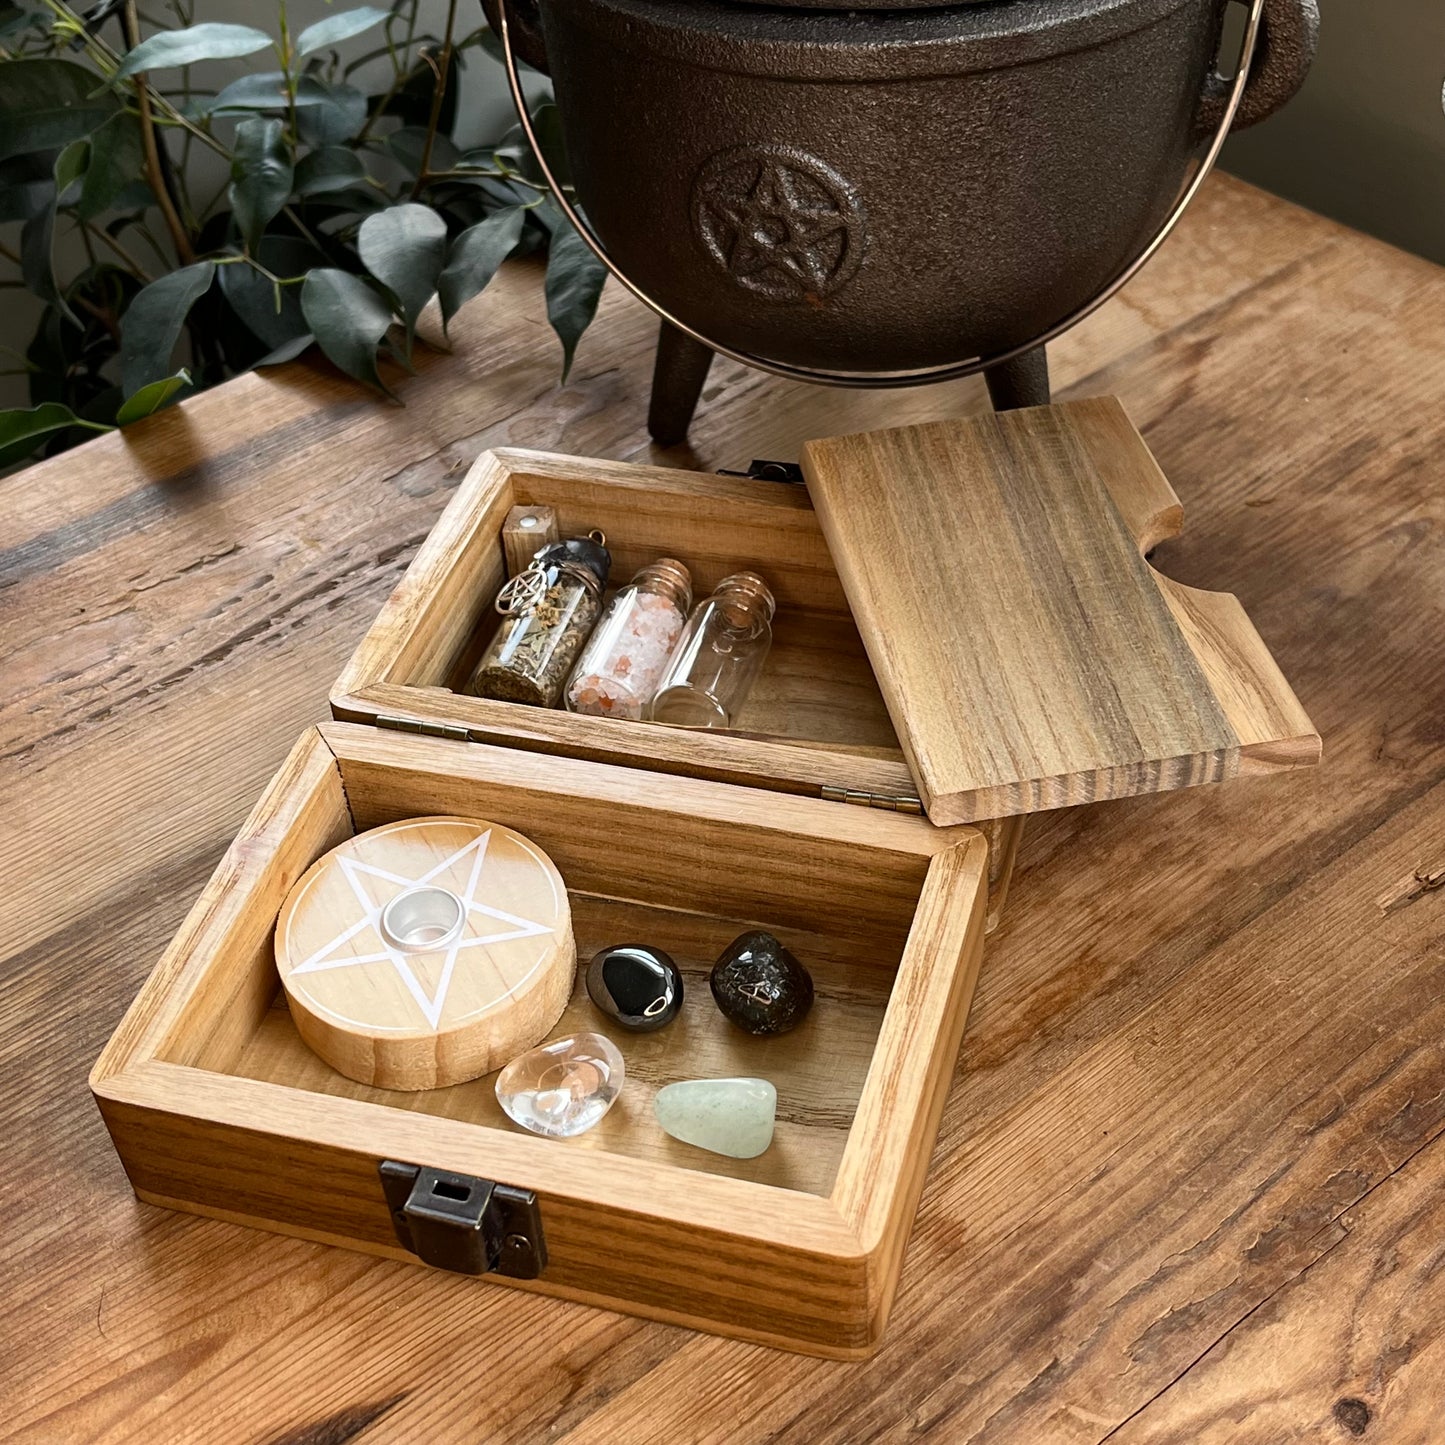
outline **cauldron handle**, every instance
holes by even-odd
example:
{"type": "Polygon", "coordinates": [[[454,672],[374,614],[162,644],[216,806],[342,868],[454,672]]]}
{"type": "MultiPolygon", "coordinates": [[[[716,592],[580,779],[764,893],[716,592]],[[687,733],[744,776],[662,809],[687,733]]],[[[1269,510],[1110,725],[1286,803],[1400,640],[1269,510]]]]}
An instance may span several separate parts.
{"type": "Polygon", "coordinates": [[[1001,353],[920,371],[876,373],[841,373],[780,363],[734,349],[708,338],[672,314],[620,269],[557,181],[540,146],[530,118],[517,64],[519,53],[512,34],[510,8],[520,0],[483,0],[500,40],[508,81],[522,130],[534,152],[539,169],[560,209],[607,270],[627,291],[678,332],[714,352],[764,372],[789,379],[848,388],[898,388],[932,384],[974,375],[996,368],[1056,339],[1102,306],[1120,290],[1149,262],[1178,224],[1216,162],[1245,97],[1267,7],[1294,4],[1302,11],[1315,5],[1315,0],[1247,0],[1249,9],[1237,72],[1231,82],[1207,151],[1167,218],[1141,252],[1089,301],[1043,333],[1001,353]]]}
{"type": "MultiPolygon", "coordinates": [[[[1293,98],[1304,83],[1317,52],[1320,22],[1318,0],[1266,0],[1258,44],[1247,84],[1231,128],[1241,130],[1267,118],[1293,98]]],[[[1234,83],[1216,70],[1211,72],[1196,123],[1202,137],[1217,130],[1230,98],[1234,83]]]]}
{"type": "MultiPolygon", "coordinates": [[[[546,75],[551,75],[540,23],[540,15],[537,0],[510,0],[515,32],[513,39],[517,53],[526,64],[546,75]]],[[[482,8],[489,25],[498,36],[503,36],[500,0],[481,0],[482,8]]]]}

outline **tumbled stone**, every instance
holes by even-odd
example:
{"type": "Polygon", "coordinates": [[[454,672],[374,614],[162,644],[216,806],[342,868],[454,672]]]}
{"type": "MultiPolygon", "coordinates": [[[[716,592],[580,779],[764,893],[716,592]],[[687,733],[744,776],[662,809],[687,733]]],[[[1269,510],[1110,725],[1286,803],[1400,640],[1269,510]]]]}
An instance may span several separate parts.
{"type": "Polygon", "coordinates": [[[796,1027],[809,1012],[815,995],[811,975],[773,934],[759,930],[744,933],[725,949],[712,970],[709,984],[718,1007],[728,1019],[753,1035],[777,1035],[796,1027]]]}
{"type": "Polygon", "coordinates": [[[595,1126],[605,1116],[620,1092],[626,1075],[622,1054],[610,1040],[601,1035],[589,1032],[550,1041],[517,1057],[501,1070],[494,1088],[501,1107],[514,1122],[533,1133],[554,1137],[574,1137],[595,1126]]]}
{"type": "Polygon", "coordinates": [[[659,1091],[654,1098],[654,1113],[663,1131],[682,1142],[718,1154],[741,1159],[754,1158],[769,1149],[774,1131],[777,1095],[774,1084],[759,1078],[708,1079],[690,1080],[670,1084],[659,1091]]]}
{"type": "Polygon", "coordinates": [[[586,973],[586,987],[591,1000],[602,1012],[625,1028],[639,1033],[660,1029],[674,1019],[682,1007],[684,992],[683,977],[670,956],[661,950],[643,945],[620,945],[601,950],[592,959],[586,973]]]}

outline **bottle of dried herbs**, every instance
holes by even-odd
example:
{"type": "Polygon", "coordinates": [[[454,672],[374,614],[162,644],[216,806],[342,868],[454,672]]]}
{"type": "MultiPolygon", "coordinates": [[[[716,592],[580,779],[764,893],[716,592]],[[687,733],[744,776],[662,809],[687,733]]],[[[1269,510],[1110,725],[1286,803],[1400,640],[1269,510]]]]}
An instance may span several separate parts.
{"type": "Polygon", "coordinates": [[[509,581],[498,595],[496,607],[504,619],[464,690],[480,697],[550,708],[558,705],[564,684],[598,618],[611,560],[600,534],[566,539],[540,549],[528,568],[509,581]]]}

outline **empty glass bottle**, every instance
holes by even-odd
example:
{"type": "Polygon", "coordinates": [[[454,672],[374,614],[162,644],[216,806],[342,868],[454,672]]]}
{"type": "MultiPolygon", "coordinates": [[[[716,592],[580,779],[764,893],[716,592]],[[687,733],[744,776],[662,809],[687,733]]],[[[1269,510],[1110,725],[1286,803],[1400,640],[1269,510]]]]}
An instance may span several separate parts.
{"type": "Polygon", "coordinates": [[[661,679],[649,713],[652,721],[696,728],[726,728],[734,726],[739,711],[760,672],[771,644],[775,601],[766,583],[756,573],[742,572],[725,578],[692,614],[661,679]]]}
{"type": "Polygon", "coordinates": [[[499,594],[495,606],[504,618],[464,691],[480,697],[554,708],[561,698],[563,686],[600,613],[604,587],[611,563],[600,533],[550,544],[539,550],[528,568],[509,581],[499,594]]]}
{"type": "Polygon", "coordinates": [[[664,557],[642,569],[609,601],[566,686],[565,703],[569,710],[592,715],[642,720],[683,627],[692,602],[690,573],[682,563],[664,557]]]}

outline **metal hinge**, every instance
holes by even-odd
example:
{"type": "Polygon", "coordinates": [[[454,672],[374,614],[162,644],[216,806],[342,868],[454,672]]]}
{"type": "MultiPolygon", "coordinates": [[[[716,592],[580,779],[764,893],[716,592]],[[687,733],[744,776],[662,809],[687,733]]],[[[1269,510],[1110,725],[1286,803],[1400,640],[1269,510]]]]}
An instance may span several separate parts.
{"type": "Polygon", "coordinates": [[[515,1278],[538,1278],[547,1265],[547,1254],[537,1198],[533,1192],[466,1175],[388,1160],[380,1162],[379,1173],[398,1241],[431,1266],[465,1274],[480,1275],[493,1272],[515,1278]]]}
{"type": "Polygon", "coordinates": [[[397,716],[377,715],[373,720],[375,727],[407,733],[467,742],[472,740],[470,732],[465,726],[444,724],[397,716]]]}
{"type": "Polygon", "coordinates": [[[920,799],[910,795],[892,795],[825,784],[820,792],[823,799],[883,810],[920,816],[925,813],[920,799]]]}
{"type": "Polygon", "coordinates": [[[741,477],[753,480],[766,480],[798,485],[806,485],[806,479],[799,464],[765,459],[753,459],[746,471],[719,469],[718,475],[741,477]]]}

